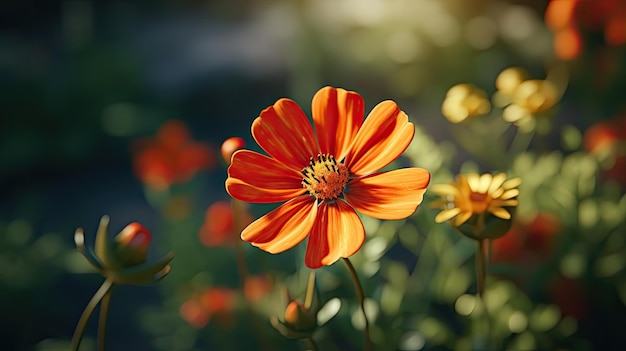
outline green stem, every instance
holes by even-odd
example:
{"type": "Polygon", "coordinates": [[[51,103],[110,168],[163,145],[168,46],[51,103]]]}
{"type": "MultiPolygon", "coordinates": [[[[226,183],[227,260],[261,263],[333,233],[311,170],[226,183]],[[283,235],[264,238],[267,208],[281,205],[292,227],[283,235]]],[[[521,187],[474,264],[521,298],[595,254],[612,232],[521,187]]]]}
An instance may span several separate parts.
{"type": "Polygon", "coordinates": [[[85,308],[79,320],[72,339],[71,346],[71,351],[76,351],[78,350],[87,324],[90,317],[94,313],[95,308],[103,298],[109,291],[113,284],[113,281],[107,278],[96,292],[85,308]]]}
{"type": "Polygon", "coordinates": [[[484,327],[483,331],[484,341],[482,350],[491,350],[491,323],[489,313],[487,309],[486,301],[484,293],[485,291],[485,285],[487,274],[487,267],[489,259],[490,243],[490,239],[479,239],[476,255],[477,291],[481,301],[484,313],[484,327]]]}
{"type": "Polygon", "coordinates": [[[365,301],[362,286],[358,277],[355,269],[351,262],[348,258],[343,258],[344,261],[349,271],[352,278],[363,315],[365,323],[364,330],[364,350],[367,351],[371,350],[371,342],[369,332],[369,322],[367,317],[364,303],[365,301]]]}
{"type": "Polygon", "coordinates": [[[311,348],[310,350],[313,351],[318,351],[319,349],[319,347],[315,341],[312,336],[311,336],[307,338],[310,344],[311,348]]]}
{"type": "MultiPolygon", "coordinates": [[[[270,350],[262,333],[260,327],[257,317],[252,308],[251,304],[245,291],[245,285],[249,275],[249,270],[247,264],[244,250],[242,246],[242,241],[237,239],[235,243],[235,250],[237,269],[240,281],[241,288],[246,304],[247,311],[250,317],[251,326],[256,337],[260,345],[261,350],[270,350]]],[[[231,199],[231,205],[233,216],[233,235],[239,236],[240,231],[244,228],[241,222],[242,214],[244,210],[243,203],[235,199],[231,199]]]]}
{"type": "Polygon", "coordinates": [[[311,271],[309,275],[305,297],[304,306],[306,309],[310,309],[313,301],[314,296],[315,282],[315,271],[311,271]]]}
{"type": "Polygon", "coordinates": [[[97,338],[98,340],[98,351],[106,351],[106,341],[107,321],[109,308],[112,292],[112,286],[103,297],[100,304],[100,308],[98,328],[97,338]]]}
{"type": "Polygon", "coordinates": [[[515,136],[514,136],[508,151],[507,159],[513,160],[516,156],[525,151],[527,151],[531,143],[535,133],[534,131],[526,132],[521,131],[517,127],[515,136]]]}
{"type": "Polygon", "coordinates": [[[488,257],[489,253],[489,239],[478,239],[478,246],[476,254],[476,268],[477,290],[478,294],[482,297],[484,293],[485,287],[486,274],[488,257]]]}

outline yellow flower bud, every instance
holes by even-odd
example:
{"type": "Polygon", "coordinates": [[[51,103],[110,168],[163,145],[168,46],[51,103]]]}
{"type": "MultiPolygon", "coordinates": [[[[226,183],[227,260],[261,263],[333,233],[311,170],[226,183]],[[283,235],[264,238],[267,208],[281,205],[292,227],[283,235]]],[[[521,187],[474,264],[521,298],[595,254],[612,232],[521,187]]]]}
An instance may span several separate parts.
{"type": "Polygon", "coordinates": [[[510,94],[523,82],[527,79],[526,72],[519,68],[515,67],[511,67],[502,71],[497,77],[495,83],[497,90],[502,93],[506,94],[510,94]]]}

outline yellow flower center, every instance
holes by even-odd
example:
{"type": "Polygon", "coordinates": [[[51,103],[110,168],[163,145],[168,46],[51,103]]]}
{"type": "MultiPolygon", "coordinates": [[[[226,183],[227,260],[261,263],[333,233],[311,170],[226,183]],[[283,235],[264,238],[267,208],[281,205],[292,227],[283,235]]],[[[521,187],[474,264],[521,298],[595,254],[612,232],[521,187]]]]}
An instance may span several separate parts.
{"type": "Polygon", "coordinates": [[[472,190],[469,197],[471,202],[472,208],[472,212],[477,213],[481,213],[486,211],[491,201],[491,197],[486,193],[481,193],[473,192],[472,190]]]}
{"type": "Polygon", "coordinates": [[[318,154],[316,158],[311,157],[308,166],[301,171],[304,177],[301,184],[308,190],[310,194],[320,200],[328,201],[337,199],[342,193],[348,181],[349,172],[342,162],[337,162],[333,155],[327,154],[318,154]]]}

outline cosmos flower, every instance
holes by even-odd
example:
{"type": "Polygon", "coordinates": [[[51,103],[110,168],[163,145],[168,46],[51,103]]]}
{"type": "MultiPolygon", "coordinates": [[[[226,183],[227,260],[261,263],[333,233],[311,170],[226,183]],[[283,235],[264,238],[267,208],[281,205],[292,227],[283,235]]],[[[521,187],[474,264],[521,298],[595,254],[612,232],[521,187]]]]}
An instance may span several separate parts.
{"type": "Polygon", "coordinates": [[[231,325],[234,319],[234,315],[237,307],[237,291],[226,287],[212,287],[197,293],[183,303],[179,309],[179,313],[182,318],[191,325],[199,329],[207,325],[211,319],[216,318],[219,323],[224,326],[231,325]]]}
{"type": "Polygon", "coordinates": [[[215,150],[208,144],[192,140],[188,127],[180,120],[168,120],[160,127],[155,137],[138,140],[133,146],[134,150],[133,165],[135,173],[140,180],[150,187],[157,190],[165,190],[173,184],[188,182],[198,171],[213,167],[216,163],[215,150]]]}
{"type": "Polygon", "coordinates": [[[583,39],[588,32],[595,32],[602,31],[607,45],[612,46],[622,45],[626,43],[626,3],[620,0],[599,0],[591,1],[569,0],[553,0],[548,3],[545,14],[545,23],[554,33],[554,51],[558,58],[565,60],[572,60],[580,55],[584,46],[583,39]]]}
{"type": "Polygon", "coordinates": [[[520,178],[507,179],[505,172],[494,175],[488,174],[479,175],[474,173],[457,175],[456,181],[449,184],[437,184],[432,187],[432,191],[443,198],[430,204],[434,207],[445,208],[435,218],[435,222],[440,223],[452,220],[455,227],[459,227],[476,215],[480,216],[488,213],[498,218],[507,220],[511,218],[511,213],[504,207],[515,207],[518,203],[517,197],[519,193],[518,187],[521,182],[520,178]]]}
{"type": "Polygon", "coordinates": [[[614,180],[626,187],[626,114],[622,114],[614,118],[598,122],[591,126],[584,132],[583,139],[583,145],[586,150],[600,161],[604,170],[603,175],[604,180],[614,180]]]}
{"type": "Polygon", "coordinates": [[[199,238],[202,244],[208,247],[214,247],[224,245],[233,242],[236,237],[234,232],[238,232],[253,221],[253,218],[244,206],[238,206],[242,213],[238,213],[237,224],[235,222],[235,216],[233,212],[233,206],[227,201],[216,201],[208,207],[205,213],[205,220],[199,230],[199,238]]]}
{"type": "Polygon", "coordinates": [[[402,154],[413,138],[414,126],[393,100],[378,103],[364,121],[364,101],[358,93],[326,86],[316,93],[312,101],[312,114],[315,133],[304,112],[295,101],[283,98],[264,110],[252,125],[251,131],[256,142],[269,156],[247,150],[239,150],[233,154],[225,186],[231,196],[242,201],[258,203],[285,203],[252,223],[242,231],[240,238],[270,253],[280,253],[293,247],[308,237],[305,262],[308,267],[317,268],[351,256],[359,250],[365,239],[365,229],[355,210],[377,219],[401,219],[412,215],[421,202],[430,178],[429,172],[419,168],[407,168],[391,171],[377,172],[387,166],[402,154]]]}

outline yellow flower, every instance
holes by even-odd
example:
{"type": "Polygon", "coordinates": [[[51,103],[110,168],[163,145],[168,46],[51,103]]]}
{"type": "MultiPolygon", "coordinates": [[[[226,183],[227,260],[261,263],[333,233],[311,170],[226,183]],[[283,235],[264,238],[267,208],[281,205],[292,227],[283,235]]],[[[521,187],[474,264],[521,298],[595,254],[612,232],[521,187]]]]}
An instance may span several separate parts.
{"type": "Polygon", "coordinates": [[[482,90],[470,84],[458,84],[449,89],[442,104],[441,111],[444,116],[452,123],[460,123],[472,117],[485,114],[489,112],[491,108],[490,102],[486,97],[486,93],[482,90]]]}
{"type": "Polygon", "coordinates": [[[537,126],[536,122],[538,117],[545,117],[551,115],[548,113],[558,102],[562,94],[556,84],[550,80],[532,79],[527,79],[526,72],[518,68],[513,67],[503,70],[496,79],[496,85],[497,91],[493,98],[496,105],[504,107],[502,114],[503,119],[508,122],[515,124],[521,129],[526,132],[534,130],[537,126]]]}
{"type": "Polygon", "coordinates": [[[512,94],[516,87],[518,86],[527,79],[527,75],[525,71],[520,68],[514,67],[509,67],[501,72],[497,77],[495,82],[496,88],[498,92],[509,95],[512,94]]]}
{"type": "Polygon", "coordinates": [[[507,220],[511,218],[511,214],[505,207],[515,207],[518,203],[517,197],[519,193],[518,187],[521,183],[521,178],[514,178],[507,180],[506,173],[500,173],[495,175],[470,173],[472,174],[457,174],[456,181],[449,184],[440,184],[432,186],[432,191],[443,198],[432,203],[432,207],[445,208],[435,218],[435,222],[440,223],[453,220],[453,225],[458,228],[475,215],[482,216],[489,214],[501,219],[507,220]]]}

